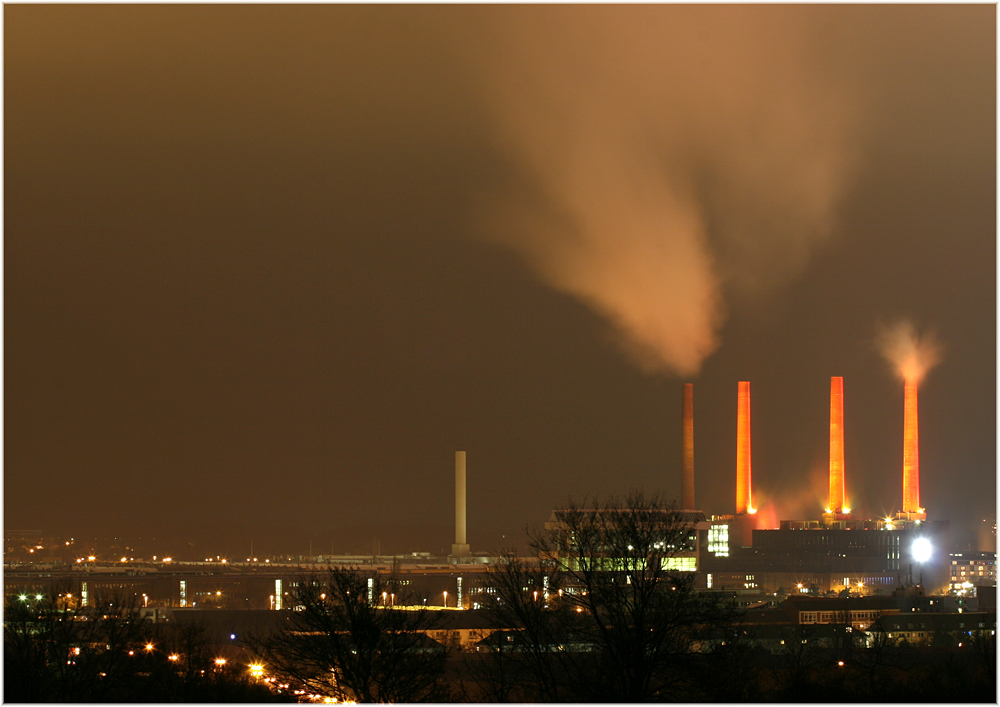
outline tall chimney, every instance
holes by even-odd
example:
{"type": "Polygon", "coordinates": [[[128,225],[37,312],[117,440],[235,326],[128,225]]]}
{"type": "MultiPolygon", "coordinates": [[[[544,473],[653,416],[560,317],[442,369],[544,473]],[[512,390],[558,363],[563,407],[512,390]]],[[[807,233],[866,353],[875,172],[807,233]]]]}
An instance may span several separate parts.
{"type": "Polygon", "coordinates": [[[844,438],[843,377],[831,377],[830,410],[830,444],[829,477],[830,487],[828,513],[839,514],[849,512],[844,509],[845,501],[845,477],[844,438]]]}
{"type": "Polygon", "coordinates": [[[913,514],[924,514],[924,509],[920,507],[919,488],[919,444],[918,421],[918,388],[916,380],[906,380],[904,391],[904,443],[903,466],[903,512],[913,514]]]}
{"type": "Polygon", "coordinates": [[[683,465],[682,488],[683,508],[689,510],[695,509],[694,467],[693,399],[693,384],[687,382],[683,387],[682,413],[683,425],[683,465]]]}
{"type": "Polygon", "coordinates": [[[737,471],[736,508],[737,514],[754,513],[751,496],[751,451],[750,418],[750,382],[740,381],[738,385],[737,471]]]}
{"type": "Polygon", "coordinates": [[[452,556],[460,557],[469,556],[469,547],[466,534],[466,451],[456,451],[455,456],[455,542],[452,548],[452,556]]]}

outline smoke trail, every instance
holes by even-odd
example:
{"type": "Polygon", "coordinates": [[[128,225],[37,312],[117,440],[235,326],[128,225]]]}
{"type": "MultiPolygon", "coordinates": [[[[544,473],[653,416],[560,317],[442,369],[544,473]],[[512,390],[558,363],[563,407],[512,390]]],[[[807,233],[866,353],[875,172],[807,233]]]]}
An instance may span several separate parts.
{"type": "Polygon", "coordinates": [[[492,102],[501,144],[515,169],[518,185],[491,200],[489,237],[519,252],[551,286],[576,296],[609,320],[620,334],[621,345],[644,370],[693,376],[718,345],[727,294],[765,292],[786,282],[804,268],[813,245],[829,235],[836,205],[851,167],[853,104],[810,56],[810,39],[818,28],[799,13],[748,7],[523,8],[496,17],[497,61],[486,68],[487,100],[492,102]]]}
{"type": "Polygon", "coordinates": [[[881,353],[891,365],[894,371],[903,381],[920,383],[929,371],[942,360],[943,350],[932,332],[925,332],[922,336],[917,333],[912,323],[906,320],[902,320],[889,327],[881,326],[875,341],[881,353]]]}

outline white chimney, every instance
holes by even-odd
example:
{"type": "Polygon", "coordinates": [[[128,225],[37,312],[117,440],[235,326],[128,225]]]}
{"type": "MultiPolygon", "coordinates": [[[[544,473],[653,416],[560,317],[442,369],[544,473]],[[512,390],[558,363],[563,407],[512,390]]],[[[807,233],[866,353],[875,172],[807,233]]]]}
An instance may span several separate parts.
{"type": "Polygon", "coordinates": [[[452,556],[459,557],[464,557],[470,554],[466,533],[466,452],[458,450],[455,454],[455,542],[452,548],[452,556]]]}

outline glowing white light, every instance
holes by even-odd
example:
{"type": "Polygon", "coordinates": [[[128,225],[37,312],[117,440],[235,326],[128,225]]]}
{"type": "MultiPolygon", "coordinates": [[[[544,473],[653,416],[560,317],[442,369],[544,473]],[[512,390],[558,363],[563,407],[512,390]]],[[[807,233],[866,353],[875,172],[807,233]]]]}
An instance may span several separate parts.
{"type": "Polygon", "coordinates": [[[913,542],[912,550],[913,558],[918,562],[926,562],[931,558],[932,552],[932,547],[929,541],[925,538],[919,538],[913,542]]]}

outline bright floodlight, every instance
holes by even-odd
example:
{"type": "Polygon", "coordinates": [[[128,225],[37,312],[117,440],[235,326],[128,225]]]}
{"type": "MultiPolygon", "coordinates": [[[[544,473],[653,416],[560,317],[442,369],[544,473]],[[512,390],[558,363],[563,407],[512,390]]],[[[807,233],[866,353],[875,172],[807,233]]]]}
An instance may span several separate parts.
{"type": "Polygon", "coordinates": [[[932,547],[929,541],[925,538],[920,538],[915,540],[912,547],[912,553],[915,560],[922,563],[926,562],[930,559],[932,552],[932,547]]]}

